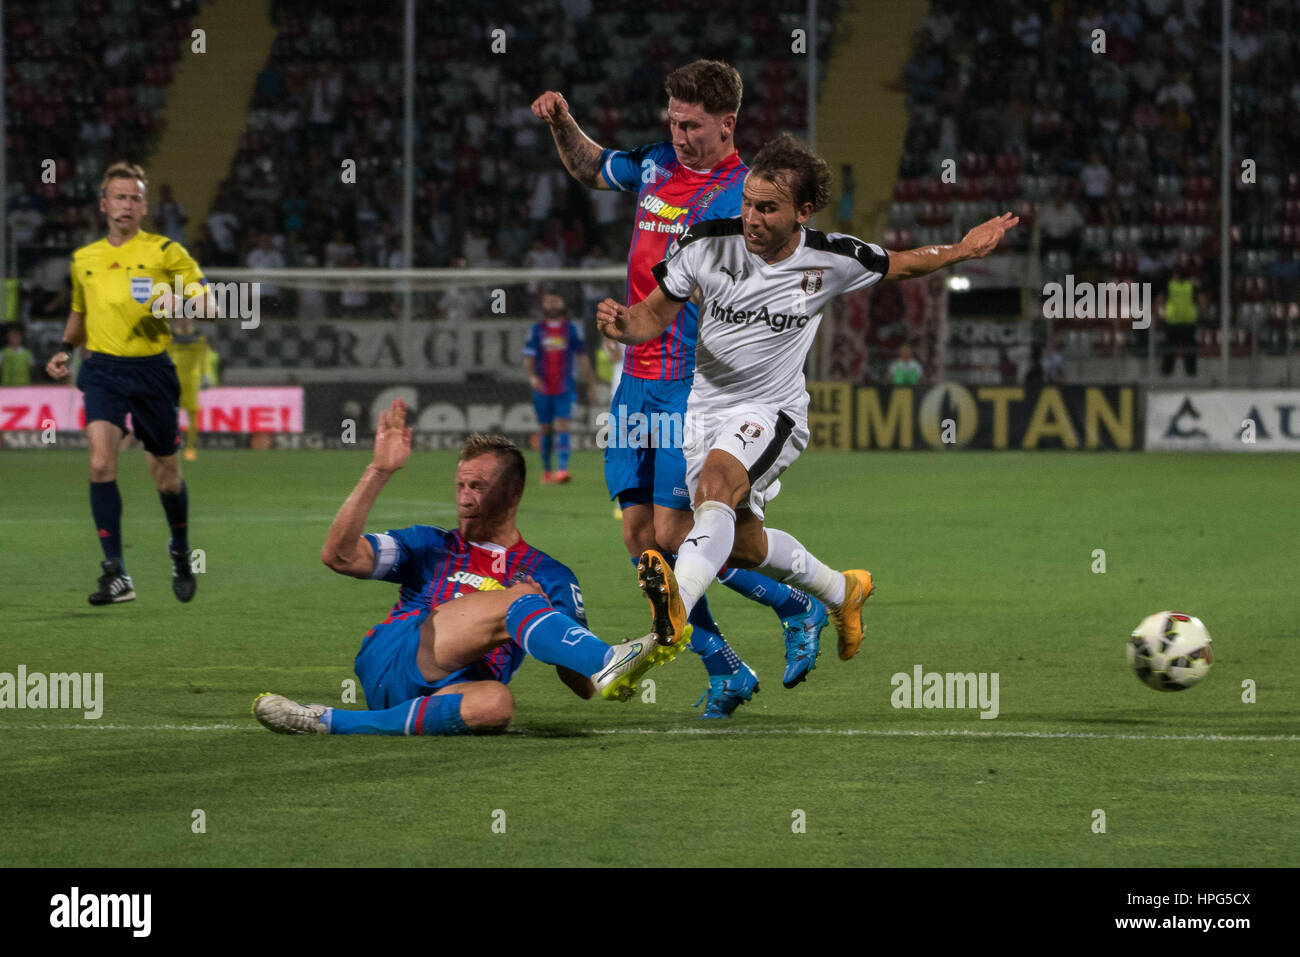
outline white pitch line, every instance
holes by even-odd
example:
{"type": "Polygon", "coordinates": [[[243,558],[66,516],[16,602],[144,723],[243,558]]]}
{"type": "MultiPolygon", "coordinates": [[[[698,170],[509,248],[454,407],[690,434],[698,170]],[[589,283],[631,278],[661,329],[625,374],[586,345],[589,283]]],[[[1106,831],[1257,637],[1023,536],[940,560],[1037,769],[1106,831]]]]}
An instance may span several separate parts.
{"type": "MultiPolygon", "coordinates": [[[[1211,734],[1178,735],[1168,734],[1118,734],[1087,732],[1008,731],[983,731],[960,729],[921,730],[855,729],[749,729],[739,728],[723,729],[680,728],[676,729],[588,729],[580,733],[594,735],[761,735],[774,736],[807,735],[889,737],[960,737],[1086,740],[1192,741],[1228,742],[1300,742],[1300,735],[1233,735],[1211,734]]],[[[0,734],[8,730],[174,731],[197,732],[238,730],[243,731],[257,730],[253,723],[123,725],[119,724],[43,724],[9,725],[0,722],[0,734]]],[[[524,727],[513,733],[527,737],[535,736],[524,727]]],[[[553,736],[544,732],[536,737],[553,736]]]]}
{"type": "Polygon", "coordinates": [[[599,729],[588,732],[594,735],[625,734],[656,735],[813,735],[844,736],[903,737],[965,737],[1102,740],[1199,741],[1285,742],[1300,742],[1300,735],[1236,735],[1202,734],[1191,735],[1117,734],[1086,732],[1007,731],[982,731],[959,729],[925,730],[851,729],[746,729],[742,728],[722,729],[681,728],[677,729],[599,729]]]}
{"type": "Polygon", "coordinates": [[[87,730],[110,731],[182,731],[193,732],[239,730],[250,730],[249,726],[232,724],[165,724],[143,725],[100,724],[87,722],[83,724],[38,724],[16,725],[0,723],[0,734],[12,730],[87,730]]]}

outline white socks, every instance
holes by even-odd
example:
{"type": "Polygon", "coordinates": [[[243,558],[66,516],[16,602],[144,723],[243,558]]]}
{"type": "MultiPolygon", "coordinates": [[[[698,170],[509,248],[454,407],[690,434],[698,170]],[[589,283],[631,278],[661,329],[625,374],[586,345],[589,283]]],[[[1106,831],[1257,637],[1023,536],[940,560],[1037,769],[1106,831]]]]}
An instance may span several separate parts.
{"type": "Polygon", "coordinates": [[[823,564],[814,556],[794,537],[780,530],[769,527],[765,529],[768,546],[768,553],[764,565],[755,570],[768,574],[814,595],[833,608],[840,606],[845,599],[845,580],[842,573],[823,564]]]}
{"type": "Polygon", "coordinates": [[[694,512],[694,524],[678,551],[674,572],[687,616],[730,557],[734,543],[736,516],[734,510],[719,501],[705,501],[694,512]]]}

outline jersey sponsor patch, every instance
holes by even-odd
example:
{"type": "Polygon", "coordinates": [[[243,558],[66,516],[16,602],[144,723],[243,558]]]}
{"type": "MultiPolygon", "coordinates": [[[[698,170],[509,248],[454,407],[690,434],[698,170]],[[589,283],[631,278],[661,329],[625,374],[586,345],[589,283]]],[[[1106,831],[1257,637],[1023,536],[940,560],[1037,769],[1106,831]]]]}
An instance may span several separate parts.
{"type": "Polygon", "coordinates": [[[448,576],[448,580],[454,583],[467,585],[479,591],[485,591],[504,590],[505,586],[498,581],[489,577],[476,574],[462,569],[448,576]]]}

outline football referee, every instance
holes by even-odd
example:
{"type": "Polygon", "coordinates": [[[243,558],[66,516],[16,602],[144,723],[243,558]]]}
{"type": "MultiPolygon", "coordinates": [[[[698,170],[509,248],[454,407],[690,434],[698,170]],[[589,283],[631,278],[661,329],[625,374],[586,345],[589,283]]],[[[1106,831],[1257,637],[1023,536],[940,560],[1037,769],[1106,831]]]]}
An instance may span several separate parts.
{"type": "MultiPolygon", "coordinates": [[[[178,242],[140,229],[148,210],[146,173],[138,166],[120,161],[107,168],[101,184],[100,210],[107,218],[108,236],[74,251],[71,264],[72,302],[60,349],[45,366],[52,379],[65,379],[73,350],[84,342],[87,351],[75,384],[84,394],[85,420],[90,452],[90,504],[104,558],[97,590],[88,597],[91,605],[104,605],[134,600],[136,591],[123,563],[121,527],[122,502],[116,481],[118,448],[130,413],[134,433],[141,442],[169,525],[174,594],[182,603],[192,600],[196,589],[188,539],[188,498],[179,463],[178,405],[180,389],[175,366],[165,350],[171,337],[168,316],[180,315],[185,302],[172,292],[154,295],[157,283],[172,287],[179,275],[182,291],[207,286],[198,264],[178,242]],[[163,317],[154,316],[154,305],[159,298],[163,317]]],[[[199,316],[216,318],[216,303],[205,291],[199,316]]]]}

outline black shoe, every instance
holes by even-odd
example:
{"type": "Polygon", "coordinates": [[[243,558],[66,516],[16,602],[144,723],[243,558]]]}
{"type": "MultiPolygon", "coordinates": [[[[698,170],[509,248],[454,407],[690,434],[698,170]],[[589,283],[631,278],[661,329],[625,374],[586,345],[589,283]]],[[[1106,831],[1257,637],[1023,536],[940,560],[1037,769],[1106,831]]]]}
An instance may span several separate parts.
{"type": "Polygon", "coordinates": [[[173,591],[177,599],[182,602],[190,602],[194,596],[196,589],[196,580],[191,566],[190,551],[178,552],[169,548],[169,553],[173,567],[173,591]]]}
{"type": "Polygon", "coordinates": [[[97,606],[130,601],[136,598],[132,580],[123,570],[121,559],[111,559],[101,563],[102,574],[98,581],[98,590],[88,597],[89,604],[97,606]]]}

